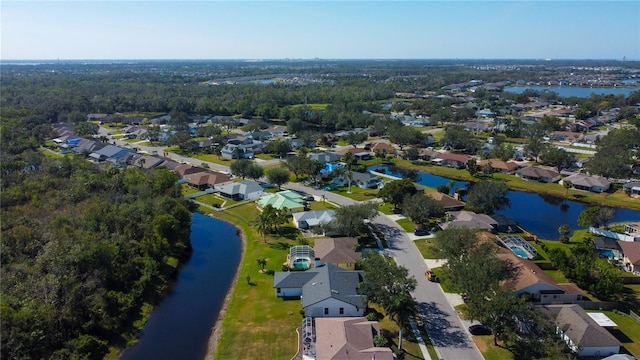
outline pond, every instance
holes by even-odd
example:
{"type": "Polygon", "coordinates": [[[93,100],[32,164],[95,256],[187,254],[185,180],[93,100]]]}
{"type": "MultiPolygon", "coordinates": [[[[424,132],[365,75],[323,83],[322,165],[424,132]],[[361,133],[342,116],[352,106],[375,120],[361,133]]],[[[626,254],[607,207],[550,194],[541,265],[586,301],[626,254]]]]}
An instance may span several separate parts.
{"type": "MultiPolygon", "coordinates": [[[[580,229],[577,223],[579,213],[588,208],[588,204],[572,201],[566,201],[562,198],[514,190],[510,190],[507,195],[511,203],[511,207],[497,212],[512,219],[525,229],[543,239],[555,240],[559,238],[558,228],[564,224],[568,224],[572,230],[580,229]]],[[[372,166],[367,169],[376,171],[382,168],[388,175],[404,178],[410,178],[420,184],[433,188],[442,185],[446,185],[454,181],[451,194],[455,188],[467,187],[468,182],[454,180],[444,177],[422,172],[417,172],[390,166],[372,166]]],[[[640,221],[640,211],[623,208],[616,208],[612,222],[633,221],[640,221]]]]}
{"type": "Polygon", "coordinates": [[[146,359],[168,359],[202,360],[206,355],[208,340],[224,301],[227,292],[230,287],[241,257],[241,240],[234,226],[227,223],[195,212],[192,217],[191,240],[193,252],[190,258],[180,270],[171,290],[151,315],[141,334],[137,344],[125,350],[121,358],[125,360],[146,359]]]}
{"type": "Polygon", "coordinates": [[[581,97],[586,98],[591,96],[591,94],[610,95],[608,94],[617,95],[621,94],[627,97],[633,92],[640,91],[640,88],[620,87],[586,87],[564,86],[515,86],[513,87],[505,87],[503,91],[520,94],[526,90],[534,90],[539,92],[548,91],[555,92],[561,97],[581,97]]]}

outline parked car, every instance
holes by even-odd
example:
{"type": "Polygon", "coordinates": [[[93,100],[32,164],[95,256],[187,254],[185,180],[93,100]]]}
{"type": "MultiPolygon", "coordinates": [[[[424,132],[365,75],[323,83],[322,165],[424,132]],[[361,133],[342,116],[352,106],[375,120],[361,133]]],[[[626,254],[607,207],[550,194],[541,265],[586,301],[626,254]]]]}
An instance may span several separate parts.
{"type": "Polygon", "coordinates": [[[492,333],[490,329],[484,325],[480,324],[476,324],[469,327],[469,332],[473,335],[491,335],[492,333]]]}
{"type": "Polygon", "coordinates": [[[417,236],[426,236],[430,234],[429,230],[425,228],[418,228],[414,230],[414,234],[417,236]]]}
{"type": "Polygon", "coordinates": [[[315,200],[314,196],[310,195],[308,195],[304,197],[303,200],[306,201],[313,201],[315,200]]]}
{"type": "Polygon", "coordinates": [[[437,282],[437,278],[436,274],[432,271],[430,270],[426,270],[425,273],[425,275],[429,281],[436,282],[437,282]]]}

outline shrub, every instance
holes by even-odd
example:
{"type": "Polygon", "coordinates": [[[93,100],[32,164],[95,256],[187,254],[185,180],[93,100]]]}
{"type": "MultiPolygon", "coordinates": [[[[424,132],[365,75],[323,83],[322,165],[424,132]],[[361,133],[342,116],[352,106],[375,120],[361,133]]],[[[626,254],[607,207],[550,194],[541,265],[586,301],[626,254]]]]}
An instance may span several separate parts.
{"type": "Polygon", "coordinates": [[[389,346],[389,342],[385,337],[380,335],[376,335],[373,340],[376,347],[387,347],[389,346]]]}

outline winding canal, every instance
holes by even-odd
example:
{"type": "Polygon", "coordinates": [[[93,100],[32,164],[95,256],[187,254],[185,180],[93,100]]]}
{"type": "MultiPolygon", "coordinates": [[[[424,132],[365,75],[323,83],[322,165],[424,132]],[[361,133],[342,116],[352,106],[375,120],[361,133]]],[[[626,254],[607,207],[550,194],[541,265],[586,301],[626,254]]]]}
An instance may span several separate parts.
{"type": "MultiPolygon", "coordinates": [[[[574,201],[566,201],[568,207],[564,206],[565,200],[561,198],[514,190],[510,190],[507,195],[511,203],[510,208],[497,212],[519,223],[521,227],[543,239],[555,240],[559,237],[558,228],[564,224],[568,224],[572,230],[580,229],[577,223],[578,215],[590,205],[574,201]]],[[[453,180],[454,184],[452,189],[466,187],[468,182],[454,180],[444,177],[427,173],[408,170],[390,166],[372,166],[367,169],[377,171],[382,168],[386,174],[402,178],[410,178],[418,183],[435,189],[440,185],[449,185],[453,180]]],[[[640,221],[640,211],[623,208],[615,208],[615,214],[612,222],[633,221],[640,221]]]]}
{"type": "Polygon", "coordinates": [[[195,212],[192,217],[191,236],[192,256],[180,270],[173,287],[150,317],[142,332],[138,343],[126,350],[120,358],[124,360],[152,359],[157,360],[167,359],[200,360],[204,358],[211,330],[216,321],[224,301],[225,296],[232,282],[241,257],[241,240],[234,226],[227,223],[195,212]]]}

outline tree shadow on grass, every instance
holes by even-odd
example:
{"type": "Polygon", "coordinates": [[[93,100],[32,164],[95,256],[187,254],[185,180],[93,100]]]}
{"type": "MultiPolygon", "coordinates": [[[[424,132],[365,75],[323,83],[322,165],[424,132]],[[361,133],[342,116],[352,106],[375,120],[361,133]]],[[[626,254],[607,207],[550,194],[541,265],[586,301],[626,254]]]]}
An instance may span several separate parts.
{"type": "Polygon", "coordinates": [[[287,239],[294,240],[299,237],[297,236],[301,233],[300,232],[297,228],[289,226],[285,226],[278,229],[277,234],[280,237],[286,238],[287,239]]]}
{"type": "Polygon", "coordinates": [[[271,249],[283,250],[287,250],[290,248],[290,244],[287,243],[283,241],[278,241],[280,242],[270,243],[269,242],[269,247],[273,248],[271,249]]]}

